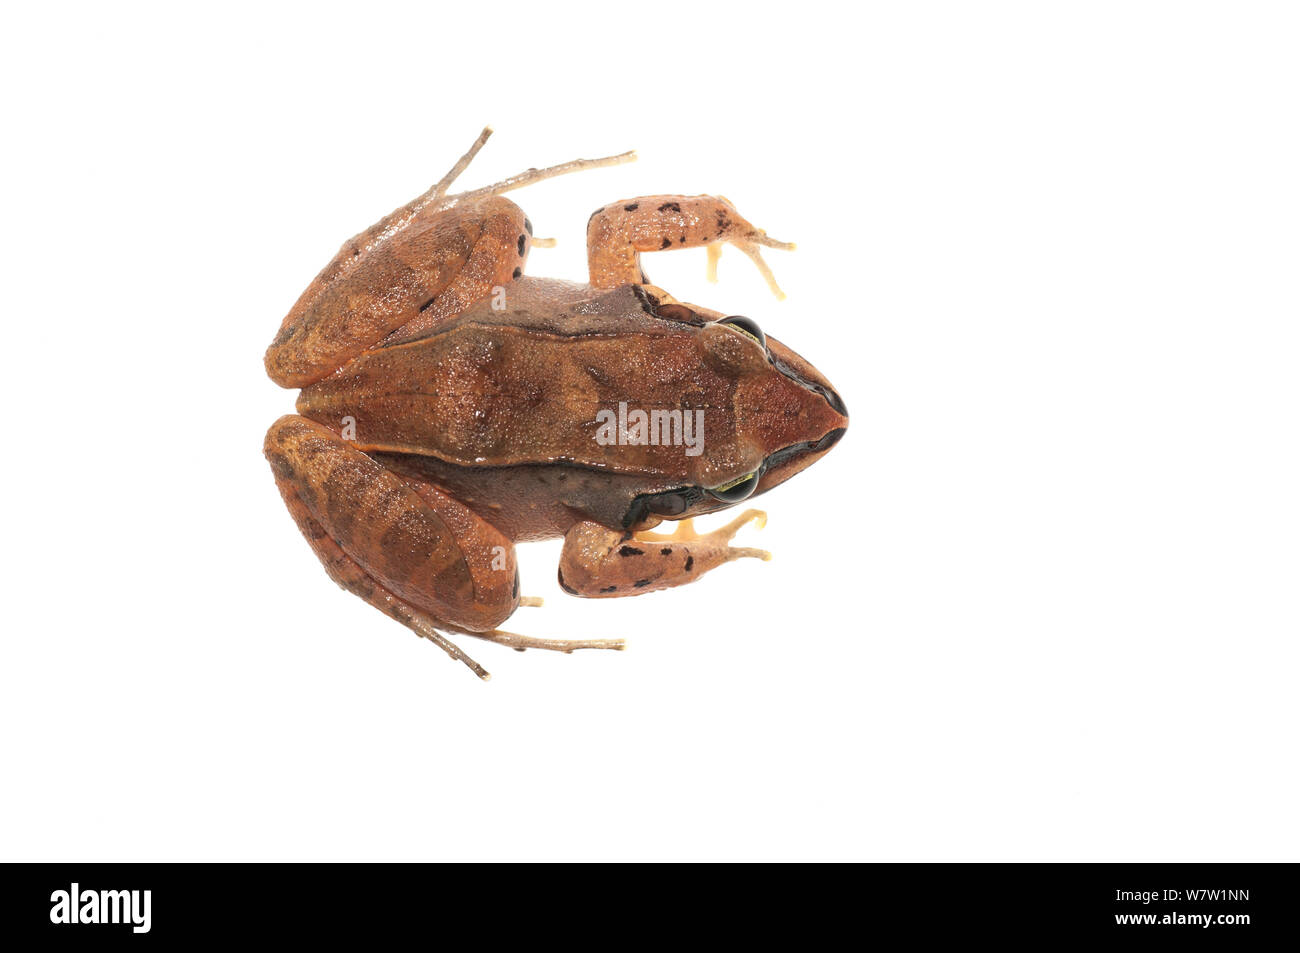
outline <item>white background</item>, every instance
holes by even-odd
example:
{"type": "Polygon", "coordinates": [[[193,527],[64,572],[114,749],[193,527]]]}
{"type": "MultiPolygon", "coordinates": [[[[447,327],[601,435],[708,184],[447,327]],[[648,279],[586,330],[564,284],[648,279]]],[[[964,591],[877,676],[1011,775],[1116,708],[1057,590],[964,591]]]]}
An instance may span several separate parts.
{"type": "Polygon", "coordinates": [[[1300,207],[1298,23],[1284,4],[822,4],[342,4],[14,8],[3,32],[5,595],[0,671],[0,856],[6,859],[728,858],[1300,860],[1296,747],[1300,452],[1297,445],[1300,207]],[[650,277],[684,299],[751,317],[813,361],[842,391],[853,417],[848,437],[822,462],[763,499],[771,524],[739,538],[776,556],[725,566],[697,585],[632,600],[579,601],[556,588],[557,541],[523,549],[523,589],[548,605],[519,611],[507,627],[555,637],[627,636],[629,651],[558,656],[465,644],[496,676],[488,685],[327,580],[282,505],[260,451],[263,430],[294,401],[263,376],[262,354],[288,307],[342,241],[435,181],[488,121],[498,132],[461,183],[475,187],[530,166],[638,148],[640,162],[538,185],[513,196],[559,248],[533,251],[530,273],[581,280],[586,216],[610,200],[655,192],[719,192],[797,252],[767,254],[790,298],[778,304],[740,253],[724,254],[719,286],[705,283],[703,250],[648,258],[650,277]]]}

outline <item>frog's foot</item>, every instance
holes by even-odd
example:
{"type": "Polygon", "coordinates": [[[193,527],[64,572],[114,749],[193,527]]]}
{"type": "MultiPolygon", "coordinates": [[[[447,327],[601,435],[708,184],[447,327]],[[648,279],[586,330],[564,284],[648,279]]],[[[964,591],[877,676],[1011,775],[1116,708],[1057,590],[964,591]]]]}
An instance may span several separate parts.
{"type": "Polygon", "coordinates": [[[763,236],[763,240],[739,240],[728,242],[716,242],[708,245],[707,252],[706,278],[713,283],[717,282],[717,264],[720,259],[723,245],[728,243],[739,249],[753,261],[774,296],[779,300],[784,300],[787,296],[779,286],[770,267],[761,255],[759,245],[786,250],[794,250],[796,246],[792,243],[777,242],[763,236]]]}
{"type": "Polygon", "coordinates": [[[716,280],[716,266],[723,244],[733,244],[754,261],[773,293],[779,298],[785,298],[759,251],[760,246],[793,251],[794,244],[775,240],[743,218],[724,196],[657,195],[619,201],[597,210],[588,222],[588,254],[590,282],[596,288],[612,288],[624,284],[648,284],[640,259],[642,253],[704,246],[708,255],[707,267],[710,280],[716,280]]]}
{"type": "Polygon", "coordinates": [[[761,549],[731,546],[730,541],[742,527],[751,522],[763,525],[767,517],[760,510],[748,510],[731,522],[708,533],[697,533],[692,520],[682,520],[673,534],[639,533],[619,533],[594,523],[581,523],[572,528],[566,536],[560,564],[559,578],[561,586],[570,594],[594,598],[607,598],[640,594],[693,582],[708,571],[728,562],[747,557],[769,560],[771,554],[761,549]]]}
{"type": "Polygon", "coordinates": [[[731,539],[745,526],[752,521],[759,530],[766,526],[767,514],[759,509],[748,509],[725,525],[703,534],[696,531],[693,518],[679,521],[671,534],[662,534],[645,531],[635,534],[633,539],[643,542],[670,542],[680,545],[691,545],[707,550],[717,550],[723,554],[722,562],[729,562],[740,558],[751,557],[767,561],[771,559],[771,553],[765,550],[746,547],[733,547],[729,545],[731,539]]]}
{"type": "Polygon", "coordinates": [[[445,652],[454,660],[460,661],[482,680],[488,682],[491,678],[491,674],[435,628],[431,619],[415,609],[397,600],[396,611],[388,611],[392,617],[402,622],[419,635],[431,641],[445,652]]]}
{"type": "MultiPolygon", "coordinates": [[[[744,237],[738,237],[710,243],[707,248],[706,278],[713,283],[717,282],[717,268],[724,244],[731,244],[740,250],[752,260],[765,280],[772,293],[780,300],[784,300],[786,296],[779,286],[771,269],[761,255],[760,246],[783,250],[792,251],[797,247],[795,243],[783,242],[770,238],[764,230],[755,228],[752,233],[744,237]]],[[[734,205],[722,195],[717,198],[734,210],[734,205]]]]}
{"type": "Polygon", "coordinates": [[[482,639],[513,648],[521,652],[531,648],[558,651],[569,655],[574,651],[584,649],[601,649],[621,651],[625,649],[625,639],[564,640],[537,638],[525,636],[500,630],[494,630],[489,632],[477,633],[466,633],[482,639]]]}
{"type": "Polygon", "coordinates": [[[538,182],[574,172],[610,166],[636,160],[635,151],[594,159],[578,159],[541,169],[533,168],[485,187],[451,195],[447,194],[451,185],[469,165],[493,133],[493,129],[489,126],[484,128],[470,148],[435,185],[397,213],[407,218],[412,213],[441,206],[445,208],[469,200],[501,194],[538,182]]]}
{"type": "Polygon", "coordinates": [[[442,179],[432,187],[426,195],[433,199],[442,198],[458,176],[466,169],[494,131],[490,126],[486,125],[468,151],[459,159],[442,179]]]}

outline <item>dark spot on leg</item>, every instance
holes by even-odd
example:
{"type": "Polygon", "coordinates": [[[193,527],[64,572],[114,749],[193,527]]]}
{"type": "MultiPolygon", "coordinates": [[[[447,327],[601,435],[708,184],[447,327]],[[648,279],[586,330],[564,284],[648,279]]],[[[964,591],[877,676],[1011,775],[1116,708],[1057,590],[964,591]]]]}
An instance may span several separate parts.
{"type": "Polygon", "coordinates": [[[684,568],[686,572],[690,572],[693,566],[693,556],[688,555],[684,568]]]}
{"type": "Polygon", "coordinates": [[[670,211],[680,213],[681,209],[679,203],[673,202],[667,202],[658,207],[658,211],[663,212],[670,211]]]}
{"type": "Polygon", "coordinates": [[[624,210],[629,212],[637,210],[639,207],[639,203],[632,203],[624,206],[624,210]]]}
{"type": "Polygon", "coordinates": [[[679,243],[684,244],[686,240],[686,236],[682,235],[679,239],[679,243]]]}
{"type": "Polygon", "coordinates": [[[648,579],[641,579],[634,582],[634,588],[642,588],[649,585],[652,580],[647,578],[648,579]]]}
{"type": "Polygon", "coordinates": [[[666,556],[671,555],[672,551],[672,547],[665,547],[660,550],[661,555],[666,556]]]}
{"type": "Polygon", "coordinates": [[[611,585],[612,586],[605,587],[599,590],[602,593],[611,593],[617,591],[617,586],[611,585]]]}
{"type": "Polygon", "coordinates": [[[522,256],[525,250],[527,239],[527,234],[520,234],[517,242],[518,254],[522,256]]]}
{"type": "Polygon", "coordinates": [[[421,313],[428,309],[437,300],[437,296],[435,295],[422,304],[418,309],[421,313]]]}
{"type": "Polygon", "coordinates": [[[624,545],[618,551],[620,556],[624,557],[644,555],[644,551],[631,546],[624,545]]]}
{"type": "Polygon", "coordinates": [[[661,250],[666,249],[670,247],[672,243],[670,238],[665,237],[662,241],[661,250]]]}
{"type": "Polygon", "coordinates": [[[512,274],[512,278],[517,279],[521,277],[522,273],[522,268],[516,267],[512,274]]]}

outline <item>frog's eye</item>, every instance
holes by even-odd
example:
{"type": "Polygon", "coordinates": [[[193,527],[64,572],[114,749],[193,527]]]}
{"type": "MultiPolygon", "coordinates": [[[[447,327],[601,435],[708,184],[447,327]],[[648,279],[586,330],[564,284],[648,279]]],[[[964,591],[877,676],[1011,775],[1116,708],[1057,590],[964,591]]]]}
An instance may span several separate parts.
{"type": "Polygon", "coordinates": [[[723,319],[717,323],[734,327],[755,340],[761,347],[766,348],[766,336],[756,322],[744,316],[731,316],[723,319]]]}
{"type": "Polygon", "coordinates": [[[752,495],[759,483],[760,473],[756,471],[721,486],[713,488],[708,491],[714,498],[722,502],[733,503],[741,501],[752,495]]]}

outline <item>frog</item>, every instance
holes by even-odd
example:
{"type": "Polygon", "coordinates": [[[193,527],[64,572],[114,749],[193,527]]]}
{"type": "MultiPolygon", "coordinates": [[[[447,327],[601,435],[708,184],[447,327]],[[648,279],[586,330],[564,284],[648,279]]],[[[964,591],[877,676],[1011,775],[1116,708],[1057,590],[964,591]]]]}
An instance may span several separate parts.
{"type": "Polygon", "coordinates": [[[557,574],[562,591],[585,599],[638,596],[694,582],[727,562],[771,558],[766,550],[731,544],[742,527],[765,525],[766,513],[750,507],[717,529],[700,531],[694,521],[764,494],[820,459],[845,435],[849,419],[844,401],[821,372],[750,319],[683,302],[648,279],[643,254],[705,247],[711,279],[724,244],[733,245],[754,261],[777,296],[783,296],[759,249],[792,249],[751,224],[721,195],[657,194],[621,200],[598,207],[587,222],[588,281],[576,282],[523,274],[530,250],[553,242],[534,237],[532,221],[503,193],[564,174],[631,162],[634,152],[532,169],[483,188],[451,193],[450,188],[491,135],[488,127],[436,185],[347,241],[292,306],[264,357],[266,372],[277,385],[299,391],[294,414],[282,415],[267,431],[262,448],[287,509],[331,580],[442,649],[485,681],[491,675],[452,639],[467,636],[519,650],[623,649],[623,638],[557,639],[526,636],[499,628],[518,608],[542,605],[542,599],[521,595],[516,544],[563,538],[557,574]]]}

